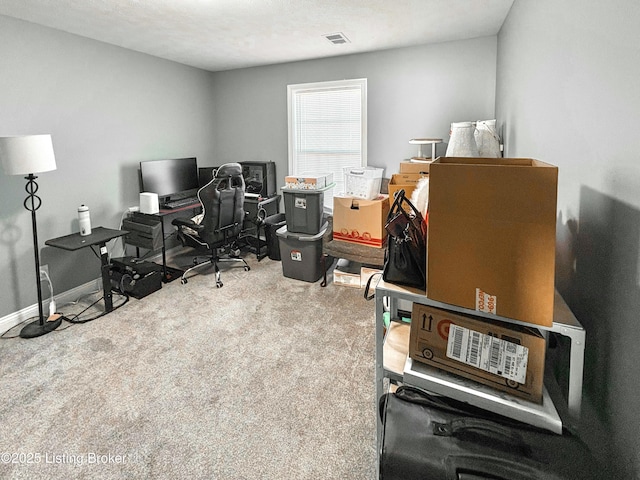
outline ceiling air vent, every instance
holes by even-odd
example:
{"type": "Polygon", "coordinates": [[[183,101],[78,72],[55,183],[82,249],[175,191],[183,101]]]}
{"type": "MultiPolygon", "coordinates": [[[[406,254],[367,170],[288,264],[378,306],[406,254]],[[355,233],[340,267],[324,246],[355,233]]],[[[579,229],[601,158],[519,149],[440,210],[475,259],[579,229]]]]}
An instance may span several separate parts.
{"type": "Polygon", "coordinates": [[[350,43],[347,37],[342,33],[338,32],[339,33],[336,33],[324,35],[325,38],[332,43],[337,45],[340,44],[350,43]]]}

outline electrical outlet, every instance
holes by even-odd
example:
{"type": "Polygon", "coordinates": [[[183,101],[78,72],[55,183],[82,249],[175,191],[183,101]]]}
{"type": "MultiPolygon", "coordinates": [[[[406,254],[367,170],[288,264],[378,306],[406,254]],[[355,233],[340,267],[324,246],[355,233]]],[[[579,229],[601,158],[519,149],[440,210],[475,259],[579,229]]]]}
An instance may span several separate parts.
{"type": "Polygon", "coordinates": [[[41,278],[45,276],[46,274],[48,277],[49,273],[48,265],[41,265],[40,268],[40,274],[41,278]],[[43,271],[44,273],[44,274],[42,273],[43,271]]]}

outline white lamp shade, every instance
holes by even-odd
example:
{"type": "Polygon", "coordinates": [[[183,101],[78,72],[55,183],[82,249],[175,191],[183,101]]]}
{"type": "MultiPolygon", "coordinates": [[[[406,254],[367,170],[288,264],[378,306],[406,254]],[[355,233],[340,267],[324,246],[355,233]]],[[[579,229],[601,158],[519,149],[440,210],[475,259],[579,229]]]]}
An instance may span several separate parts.
{"type": "Polygon", "coordinates": [[[10,175],[26,175],[31,173],[35,173],[51,171],[56,169],[56,165],[51,135],[46,134],[44,135],[33,135],[4,137],[0,137],[0,156],[5,174],[10,175]]]}

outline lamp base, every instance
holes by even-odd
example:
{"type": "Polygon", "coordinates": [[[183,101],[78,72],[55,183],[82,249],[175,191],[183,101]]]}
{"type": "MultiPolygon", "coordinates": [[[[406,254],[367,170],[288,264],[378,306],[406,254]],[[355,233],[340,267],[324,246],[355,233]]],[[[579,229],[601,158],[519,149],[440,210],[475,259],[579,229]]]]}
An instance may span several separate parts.
{"type": "Polygon", "coordinates": [[[27,325],[21,330],[20,335],[21,338],[33,338],[41,336],[51,332],[59,327],[62,321],[63,316],[61,316],[55,320],[51,321],[46,321],[41,325],[39,319],[27,325]]]}

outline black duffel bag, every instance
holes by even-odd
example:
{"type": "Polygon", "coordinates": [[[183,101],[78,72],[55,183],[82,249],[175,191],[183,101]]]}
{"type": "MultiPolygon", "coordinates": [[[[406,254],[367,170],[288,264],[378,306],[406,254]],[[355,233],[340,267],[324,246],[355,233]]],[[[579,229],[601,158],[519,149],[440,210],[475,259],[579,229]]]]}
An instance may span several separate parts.
{"type": "Polygon", "coordinates": [[[383,425],[383,434],[380,461],[380,479],[385,480],[484,480],[593,480],[607,478],[601,475],[600,467],[584,443],[577,437],[567,431],[560,435],[500,416],[445,397],[431,395],[416,388],[401,386],[396,392],[383,395],[380,400],[380,413],[383,425]]]}

